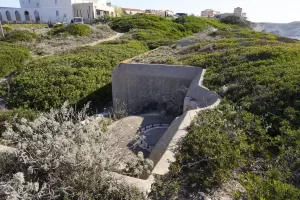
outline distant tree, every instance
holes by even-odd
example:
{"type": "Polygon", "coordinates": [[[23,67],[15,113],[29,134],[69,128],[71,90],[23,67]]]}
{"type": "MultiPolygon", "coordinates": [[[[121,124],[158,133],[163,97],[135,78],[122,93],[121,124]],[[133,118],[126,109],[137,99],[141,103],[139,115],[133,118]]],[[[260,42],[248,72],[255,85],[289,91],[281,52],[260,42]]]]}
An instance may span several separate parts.
{"type": "Polygon", "coordinates": [[[125,15],[125,13],[123,9],[124,8],[122,8],[118,6],[114,6],[115,13],[118,17],[121,16],[125,15]]]}
{"type": "Polygon", "coordinates": [[[225,17],[219,20],[223,23],[230,24],[238,25],[242,27],[249,27],[251,26],[251,22],[249,21],[247,21],[247,20],[237,16],[229,16],[225,17]]]}

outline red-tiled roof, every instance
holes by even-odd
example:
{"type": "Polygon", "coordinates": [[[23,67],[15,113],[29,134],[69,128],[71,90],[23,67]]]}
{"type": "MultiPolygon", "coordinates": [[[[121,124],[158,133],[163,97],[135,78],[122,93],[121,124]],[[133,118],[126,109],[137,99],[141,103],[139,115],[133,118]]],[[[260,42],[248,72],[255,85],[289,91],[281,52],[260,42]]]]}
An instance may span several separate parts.
{"type": "Polygon", "coordinates": [[[143,10],[131,8],[121,8],[128,11],[138,11],[143,12],[143,10]]]}

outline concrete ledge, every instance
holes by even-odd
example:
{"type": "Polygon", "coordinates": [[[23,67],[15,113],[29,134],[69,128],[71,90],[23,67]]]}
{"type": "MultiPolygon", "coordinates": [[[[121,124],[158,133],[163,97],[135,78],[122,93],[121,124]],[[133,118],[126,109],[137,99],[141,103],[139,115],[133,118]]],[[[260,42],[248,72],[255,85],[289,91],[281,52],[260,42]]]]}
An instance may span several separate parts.
{"type": "Polygon", "coordinates": [[[128,185],[130,185],[137,188],[141,191],[144,192],[145,195],[149,194],[151,190],[151,186],[155,181],[155,180],[154,176],[150,175],[147,180],[140,179],[123,175],[113,172],[108,172],[109,176],[110,175],[118,181],[118,183],[124,183],[128,185]]]}
{"type": "Polygon", "coordinates": [[[217,100],[221,98],[217,93],[211,91],[205,87],[203,85],[204,73],[205,75],[206,70],[203,70],[203,72],[196,75],[191,83],[185,99],[184,105],[184,109],[182,110],[186,111],[194,109],[209,107],[209,106],[214,104],[217,100]]]}

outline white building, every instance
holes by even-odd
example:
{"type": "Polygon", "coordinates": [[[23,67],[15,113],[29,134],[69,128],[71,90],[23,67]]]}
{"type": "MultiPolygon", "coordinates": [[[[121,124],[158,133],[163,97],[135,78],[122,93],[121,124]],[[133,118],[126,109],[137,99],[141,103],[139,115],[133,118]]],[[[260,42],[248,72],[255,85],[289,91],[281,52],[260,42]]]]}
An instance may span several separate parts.
{"type": "Polygon", "coordinates": [[[114,16],[114,8],[107,4],[105,0],[20,0],[20,8],[0,7],[0,21],[10,23],[40,23],[38,22],[46,23],[51,21],[52,23],[59,22],[63,22],[70,23],[71,19],[78,16],[83,17],[86,22],[98,17],[105,15],[109,15],[114,16]]]}

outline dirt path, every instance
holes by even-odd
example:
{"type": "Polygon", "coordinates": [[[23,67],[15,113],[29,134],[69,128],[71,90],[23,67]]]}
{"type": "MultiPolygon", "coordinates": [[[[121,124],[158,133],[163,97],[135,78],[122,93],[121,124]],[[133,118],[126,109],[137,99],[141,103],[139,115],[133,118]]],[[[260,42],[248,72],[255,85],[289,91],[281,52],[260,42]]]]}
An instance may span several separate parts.
{"type": "Polygon", "coordinates": [[[94,46],[103,42],[115,40],[119,39],[120,37],[124,35],[124,33],[117,33],[117,34],[111,37],[104,39],[98,40],[94,42],[87,44],[81,45],[84,46],[94,46]]]}

